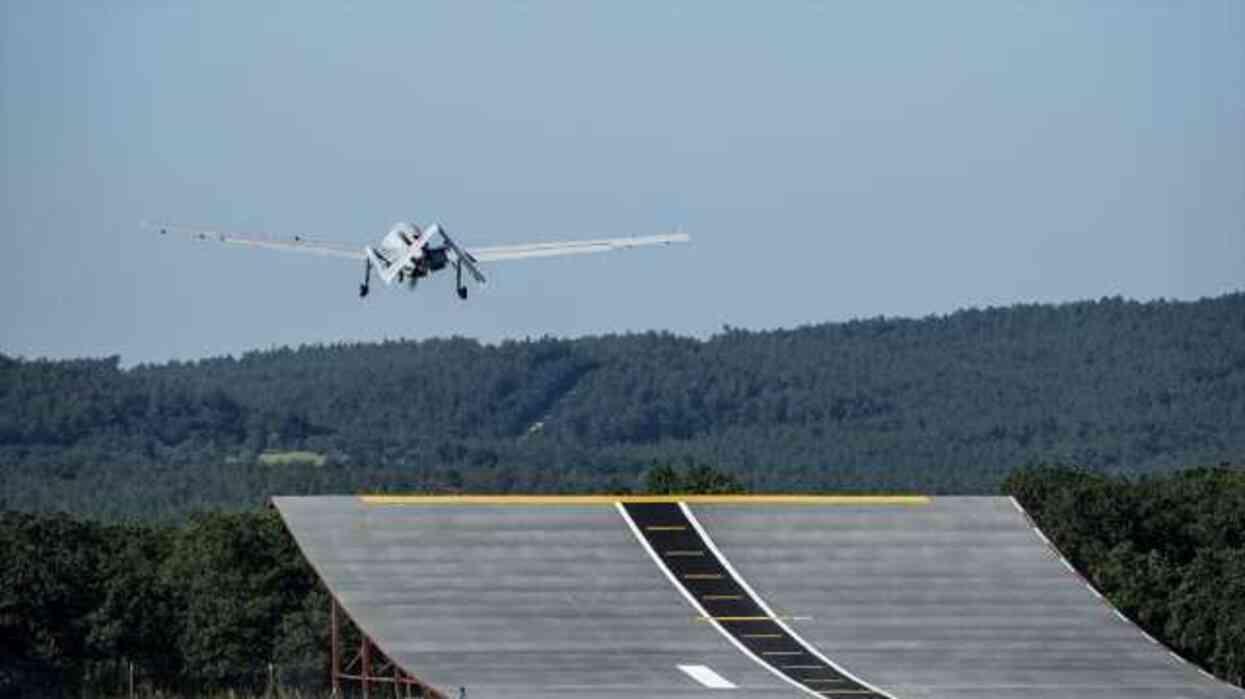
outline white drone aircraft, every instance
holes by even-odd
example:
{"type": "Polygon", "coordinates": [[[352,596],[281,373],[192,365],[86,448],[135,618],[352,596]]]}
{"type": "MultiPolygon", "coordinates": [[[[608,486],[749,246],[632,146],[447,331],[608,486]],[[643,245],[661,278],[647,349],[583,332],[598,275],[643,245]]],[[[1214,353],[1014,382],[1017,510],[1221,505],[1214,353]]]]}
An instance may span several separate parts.
{"type": "Polygon", "coordinates": [[[440,225],[433,224],[421,230],[418,226],[403,222],[393,226],[377,247],[366,246],[361,249],[349,245],[313,240],[300,236],[284,239],[243,235],[169,224],[143,224],[163,234],[178,233],[200,240],[280,250],[291,250],[363,261],[365,266],[364,280],[359,289],[360,298],[369,294],[371,273],[374,266],[386,285],[396,282],[414,289],[418,280],[452,265],[455,271],[457,295],[465,300],[469,294],[463,279],[464,267],[476,282],[483,286],[487,283],[478,263],[517,259],[593,253],[651,245],[660,245],[689,241],[690,237],[682,232],[637,237],[477,247],[468,251],[453,241],[440,225]],[[433,244],[438,236],[441,244],[433,244]]]}

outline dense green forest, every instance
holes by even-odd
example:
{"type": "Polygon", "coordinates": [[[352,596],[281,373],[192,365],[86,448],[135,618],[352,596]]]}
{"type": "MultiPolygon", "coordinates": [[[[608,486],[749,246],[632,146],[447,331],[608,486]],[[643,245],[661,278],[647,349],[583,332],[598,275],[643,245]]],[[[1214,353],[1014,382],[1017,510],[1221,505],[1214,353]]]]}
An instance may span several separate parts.
{"type": "MultiPolygon", "coordinates": [[[[57,514],[3,513],[0,521],[0,629],[0,697],[118,692],[128,662],[134,662],[139,690],[195,694],[226,688],[263,692],[270,686],[323,690],[327,677],[328,599],[273,510],[250,512],[198,514],[179,524],[156,525],[104,523],[57,514]]],[[[1132,480],[1061,468],[1031,468],[1013,474],[1005,483],[1066,555],[1120,609],[1181,655],[1238,685],[1245,683],[1245,469],[1202,469],[1132,480]]],[[[643,481],[646,492],[736,492],[742,487],[738,481],[704,466],[676,470],[665,466],[649,469],[643,481]]]]}
{"type": "Polygon", "coordinates": [[[324,682],[329,600],[273,510],[246,513],[198,514],[179,526],[98,523],[61,514],[42,515],[6,512],[0,518],[0,640],[0,697],[73,696],[86,692],[122,695],[133,662],[138,689],[195,693],[226,687],[250,692],[266,688],[269,661],[279,666],[283,683],[317,687],[324,682]]]}
{"type": "Polygon", "coordinates": [[[118,357],[64,361],[29,360],[0,356],[0,508],[123,516],[177,516],[201,507],[252,508],[270,494],[372,490],[565,492],[632,488],[654,462],[712,463],[737,476],[751,490],[994,492],[1010,469],[1029,463],[1075,463],[1103,473],[1156,473],[1184,465],[1245,461],[1245,293],[1193,302],[1134,302],[1119,300],[972,310],[918,320],[874,319],[765,332],[729,329],[705,341],[655,333],[562,340],[546,338],[487,345],[465,339],[314,346],[122,369],[118,357]],[[290,451],[308,451],[315,462],[283,457],[290,451]]]}

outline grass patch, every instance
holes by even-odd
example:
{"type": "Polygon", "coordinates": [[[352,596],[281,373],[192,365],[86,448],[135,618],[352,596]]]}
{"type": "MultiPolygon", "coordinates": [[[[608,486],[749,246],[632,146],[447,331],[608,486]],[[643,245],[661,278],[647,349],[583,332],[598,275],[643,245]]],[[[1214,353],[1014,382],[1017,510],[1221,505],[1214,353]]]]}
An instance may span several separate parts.
{"type": "Polygon", "coordinates": [[[304,465],[323,466],[327,460],[326,456],[317,452],[305,451],[266,451],[257,456],[260,464],[273,466],[292,465],[304,465]]]}

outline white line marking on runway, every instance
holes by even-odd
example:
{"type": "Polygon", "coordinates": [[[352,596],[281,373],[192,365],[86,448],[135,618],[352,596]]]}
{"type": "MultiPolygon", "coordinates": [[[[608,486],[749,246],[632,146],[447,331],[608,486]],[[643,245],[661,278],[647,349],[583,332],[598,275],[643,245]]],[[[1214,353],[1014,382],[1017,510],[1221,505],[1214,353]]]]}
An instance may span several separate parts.
{"type": "Polygon", "coordinates": [[[734,689],[738,687],[735,684],[726,679],[707,666],[701,665],[681,665],[677,665],[678,669],[682,671],[706,687],[713,689],[734,689]]]}

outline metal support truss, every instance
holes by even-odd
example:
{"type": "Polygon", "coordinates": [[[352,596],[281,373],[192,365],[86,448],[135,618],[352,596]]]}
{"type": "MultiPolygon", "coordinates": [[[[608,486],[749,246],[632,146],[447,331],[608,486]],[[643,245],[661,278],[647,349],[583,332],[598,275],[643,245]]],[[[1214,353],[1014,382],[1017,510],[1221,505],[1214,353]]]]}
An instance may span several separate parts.
{"type": "Polygon", "coordinates": [[[388,694],[388,688],[392,687],[392,696],[396,699],[447,699],[444,694],[430,687],[403,669],[380,650],[360,628],[361,640],[356,652],[344,656],[341,635],[341,621],[344,614],[336,600],[330,594],[331,679],[333,697],[343,697],[343,682],[353,682],[364,699],[372,699],[373,691],[378,699],[388,694]],[[343,666],[343,656],[346,660],[343,666]]]}

